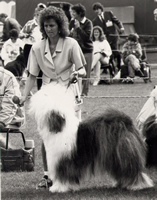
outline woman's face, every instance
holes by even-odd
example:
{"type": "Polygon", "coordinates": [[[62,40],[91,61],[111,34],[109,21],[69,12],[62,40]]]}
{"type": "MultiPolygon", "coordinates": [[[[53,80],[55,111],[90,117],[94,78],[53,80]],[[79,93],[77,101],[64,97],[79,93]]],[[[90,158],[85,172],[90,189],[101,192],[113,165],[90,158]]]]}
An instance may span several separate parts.
{"type": "Polygon", "coordinates": [[[40,12],[36,12],[35,15],[35,19],[38,24],[39,24],[39,18],[40,12]]]}
{"type": "Polygon", "coordinates": [[[44,29],[48,37],[48,38],[52,38],[58,36],[59,36],[59,34],[58,25],[54,19],[50,19],[44,22],[44,29]]]}
{"type": "Polygon", "coordinates": [[[98,40],[100,36],[100,33],[98,29],[95,29],[93,33],[95,40],[98,40]]]}
{"type": "Polygon", "coordinates": [[[80,17],[77,13],[76,11],[71,9],[70,13],[71,13],[72,18],[77,19],[81,18],[80,17]]]}

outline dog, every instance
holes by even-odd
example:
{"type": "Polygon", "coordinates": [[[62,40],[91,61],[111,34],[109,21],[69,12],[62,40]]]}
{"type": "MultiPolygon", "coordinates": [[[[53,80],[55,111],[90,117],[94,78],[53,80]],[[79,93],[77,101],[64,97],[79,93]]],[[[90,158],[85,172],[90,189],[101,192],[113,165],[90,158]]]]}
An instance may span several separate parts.
{"type": "Polygon", "coordinates": [[[24,72],[26,68],[26,64],[25,59],[23,53],[21,53],[15,60],[10,62],[6,64],[4,68],[13,73],[14,75],[17,79],[19,81],[21,80],[24,72]]]}
{"type": "Polygon", "coordinates": [[[71,87],[67,88],[61,85],[51,83],[45,86],[39,91],[31,97],[29,113],[34,116],[38,129],[40,135],[44,143],[46,151],[49,177],[53,181],[53,185],[49,189],[52,193],[57,192],[66,192],[70,190],[79,190],[81,182],[85,180],[85,178],[90,178],[97,175],[97,173],[101,174],[108,173],[115,181],[117,187],[133,190],[137,190],[145,188],[153,187],[153,181],[144,172],[145,166],[146,148],[144,143],[130,117],[120,111],[112,109],[107,110],[103,113],[81,122],[78,119],[75,114],[75,99],[71,87]]]}
{"type": "Polygon", "coordinates": [[[141,131],[141,134],[144,139],[147,146],[147,151],[146,166],[150,168],[151,167],[157,167],[157,86],[154,86],[153,90],[151,91],[149,99],[145,103],[136,119],[138,127],[141,131]]]}

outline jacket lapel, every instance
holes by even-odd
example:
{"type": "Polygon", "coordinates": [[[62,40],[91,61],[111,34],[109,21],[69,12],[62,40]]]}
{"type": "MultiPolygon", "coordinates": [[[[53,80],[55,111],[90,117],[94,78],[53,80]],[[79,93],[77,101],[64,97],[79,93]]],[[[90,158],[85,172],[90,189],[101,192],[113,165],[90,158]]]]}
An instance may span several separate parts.
{"type": "Polygon", "coordinates": [[[53,62],[50,51],[49,47],[49,43],[47,38],[46,41],[44,54],[45,58],[50,62],[53,64],[53,62]]]}
{"type": "Polygon", "coordinates": [[[56,49],[53,55],[52,56],[53,59],[56,55],[56,53],[58,53],[62,52],[63,44],[63,38],[59,38],[57,45],[56,44],[56,49]]]}

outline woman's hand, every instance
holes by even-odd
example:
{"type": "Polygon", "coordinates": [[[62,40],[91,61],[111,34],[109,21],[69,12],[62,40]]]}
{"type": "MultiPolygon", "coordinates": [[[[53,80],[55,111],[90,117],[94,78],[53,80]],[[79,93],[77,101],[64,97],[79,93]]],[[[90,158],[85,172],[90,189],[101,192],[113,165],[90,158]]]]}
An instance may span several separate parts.
{"type": "Polygon", "coordinates": [[[80,23],[76,18],[74,24],[76,29],[80,27],[80,23]]]}
{"type": "Polygon", "coordinates": [[[19,104],[20,106],[24,106],[24,104],[27,98],[24,96],[23,95],[20,99],[20,103],[19,104]]]}
{"type": "Polygon", "coordinates": [[[73,71],[75,72],[72,72],[71,76],[70,74],[69,82],[72,83],[76,83],[78,78],[78,71],[73,71]]]}

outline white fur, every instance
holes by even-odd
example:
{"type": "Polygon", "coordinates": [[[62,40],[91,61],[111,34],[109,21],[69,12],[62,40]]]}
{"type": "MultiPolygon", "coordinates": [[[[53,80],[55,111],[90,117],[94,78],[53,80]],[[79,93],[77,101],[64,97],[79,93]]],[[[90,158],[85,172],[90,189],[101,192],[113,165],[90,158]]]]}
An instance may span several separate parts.
{"type": "Polygon", "coordinates": [[[57,84],[56,84],[52,82],[52,83],[42,87],[42,89],[35,94],[31,99],[30,113],[32,113],[35,117],[36,122],[37,120],[37,124],[40,131],[45,125],[45,117],[51,110],[60,111],[68,116],[73,116],[75,111],[74,109],[75,105],[75,97],[74,97],[72,89],[65,89],[67,88],[61,85],[57,84]],[[52,100],[53,98],[53,102],[52,100]]]}
{"type": "Polygon", "coordinates": [[[48,169],[52,169],[49,172],[49,177],[55,182],[56,177],[55,176],[55,167],[58,160],[61,156],[70,154],[72,149],[76,143],[76,135],[79,123],[79,119],[75,116],[75,98],[72,89],[67,89],[63,86],[56,84],[52,83],[44,87],[33,96],[31,100],[30,113],[35,115],[35,119],[36,119],[39,132],[39,133],[43,140],[45,146],[47,158],[48,169]],[[61,114],[65,115],[66,121],[66,125],[64,128],[64,132],[56,133],[58,134],[49,132],[48,127],[44,125],[46,122],[45,117],[52,109],[56,111],[57,112],[58,110],[61,114]],[[51,100],[54,99],[53,101],[51,100]]]}

